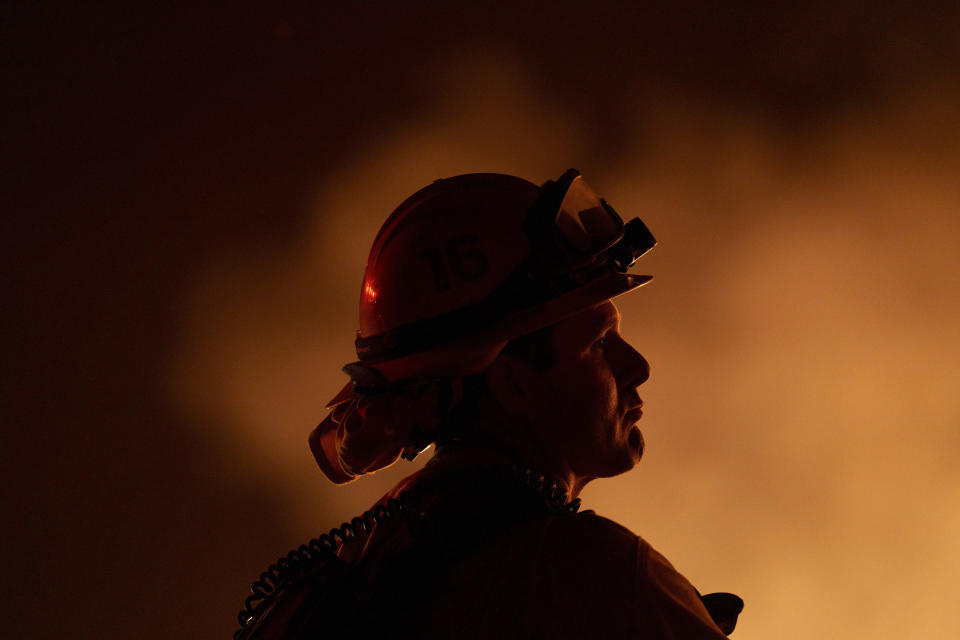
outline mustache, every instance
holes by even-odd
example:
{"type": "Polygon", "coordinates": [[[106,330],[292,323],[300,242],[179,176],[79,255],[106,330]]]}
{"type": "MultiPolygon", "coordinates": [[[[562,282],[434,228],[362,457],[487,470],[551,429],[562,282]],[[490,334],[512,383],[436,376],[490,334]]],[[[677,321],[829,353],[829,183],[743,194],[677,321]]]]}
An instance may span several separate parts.
{"type": "Polygon", "coordinates": [[[621,402],[621,408],[623,413],[634,409],[641,408],[643,404],[643,402],[636,388],[632,387],[623,391],[620,396],[621,402]]]}

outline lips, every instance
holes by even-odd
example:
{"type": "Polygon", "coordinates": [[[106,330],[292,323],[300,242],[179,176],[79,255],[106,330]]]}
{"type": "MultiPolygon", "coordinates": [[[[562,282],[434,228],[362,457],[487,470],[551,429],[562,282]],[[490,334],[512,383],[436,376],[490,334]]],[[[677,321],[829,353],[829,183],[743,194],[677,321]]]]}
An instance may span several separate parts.
{"type": "Polygon", "coordinates": [[[633,424],[640,420],[643,414],[642,409],[642,403],[627,412],[624,417],[628,424],[633,424]]]}

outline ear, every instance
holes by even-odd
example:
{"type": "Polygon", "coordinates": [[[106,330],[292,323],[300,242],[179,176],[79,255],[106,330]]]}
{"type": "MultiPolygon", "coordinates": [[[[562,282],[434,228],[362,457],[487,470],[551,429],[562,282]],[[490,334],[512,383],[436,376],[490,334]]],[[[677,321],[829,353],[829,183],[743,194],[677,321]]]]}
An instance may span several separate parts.
{"type": "Polygon", "coordinates": [[[533,407],[537,405],[536,400],[535,372],[526,362],[513,356],[501,353],[486,370],[487,385],[492,396],[506,412],[513,415],[526,417],[533,407]]]}

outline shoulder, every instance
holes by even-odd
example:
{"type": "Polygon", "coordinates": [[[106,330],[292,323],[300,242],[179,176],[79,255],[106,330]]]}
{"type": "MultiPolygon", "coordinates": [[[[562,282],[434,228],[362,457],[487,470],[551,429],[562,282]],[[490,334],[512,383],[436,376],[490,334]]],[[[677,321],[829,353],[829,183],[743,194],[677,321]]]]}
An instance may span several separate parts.
{"type": "Polygon", "coordinates": [[[635,553],[638,545],[645,545],[644,540],[622,525],[589,510],[575,515],[555,517],[550,519],[547,527],[552,537],[571,540],[580,546],[591,548],[599,547],[609,552],[635,553]]]}
{"type": "Polygon", "coordinates": [[[574,515],[554,517],[545,520],[539,533],[539,546],[545,560],[561,573],[580,576],[585,582],[601,578],[607,585],[615,585],[627,591],[632,591],[638,570],[646,561],[648,545],[641,538],[625,527],[609,519],[589,512],[574,515]]]}
{"type": "Polygon", "coordinates": [[[645,542],[627,528],[609,519],[590,513],[556,516],[529,523],[523,536],[528,555],[531,592],[536,594],[536,601],[530,606],[552,612],[547,618],[537,617],[538,623],[551,629],[556,636],[574,638],[603,637],[636,637],[631,632],[636,606],[636,584],[638,573],[638,559],[644,557],[645,542]]]}
{"type": "Polygon", "coordinates": [[[619,523],[589,511],[571,516],[554,518],[547,523],[545,541],[570,551],[575,550],[570,557],[588,556],[591,561],[603,564],[613,564],[634,574],[639,582],[648,582],[652,588],[672,591],[695,592],[691,585],[674,567],[669,560],[650,545],[647,541],[619,523]]]}
{"type": "Polygon", "coordinates": [[[648,638],[723,638],[703,604],[696,588],[661,554],[642,538],[623,526],[609,519],[587,512],[574,516],[557,518],[549,523],[544,539],[557,569],[556,580],[563,575],[577,575],[579,583],[594,589],[596,584],[603,585],[604,597],[612,599],[633,612],[632,624],[648,638]]]}

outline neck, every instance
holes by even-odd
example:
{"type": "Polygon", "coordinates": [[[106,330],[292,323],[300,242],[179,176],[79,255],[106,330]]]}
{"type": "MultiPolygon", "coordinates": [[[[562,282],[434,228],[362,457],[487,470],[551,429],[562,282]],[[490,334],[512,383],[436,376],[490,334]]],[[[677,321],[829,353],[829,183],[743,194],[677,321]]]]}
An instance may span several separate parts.
{"type": "MultiPolygon", "coordinates": [[[[524,439],[498,437],[504,429],[497,429],[488,424],[481,428],[470,428],[438,444],[434,459],[437,465],[510,464],[529,468],[535,472],[543,475],[548,484],[555,483],[564,490],[568,502],[577,498],[585,485],[594,478],[578,477],[568,466],[551,459],[546,449],[524,439]]],[[[507,429],[508,433],[514,435],[525,431],[519,430],[507,429]]]]}

